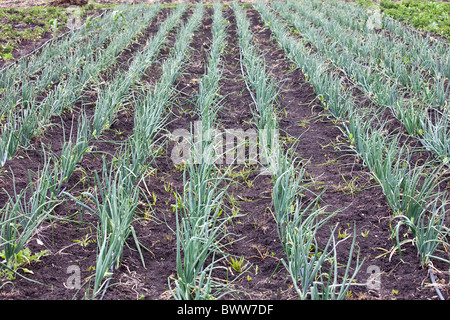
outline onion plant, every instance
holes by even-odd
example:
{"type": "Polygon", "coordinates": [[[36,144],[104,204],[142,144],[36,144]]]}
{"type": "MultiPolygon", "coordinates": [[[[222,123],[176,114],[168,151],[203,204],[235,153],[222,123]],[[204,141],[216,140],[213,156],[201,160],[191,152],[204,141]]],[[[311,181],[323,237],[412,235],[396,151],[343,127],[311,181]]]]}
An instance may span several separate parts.
{"type": "Polygon", "coordinates": [[[302,191],[306,189],[304,185],[304,179],[306,175],[306,169],[304,163],[295,164],[296,159],[293,159],[287,155],[279,151],[277,156],[278,166],[276,171],[273,176],[273,180],[272,201],[274,209],[274,215],[278,225],[279,225],[279,237],[285,241],[286,237],[284,228],[286,223],[290,218],[295,206],[297,200],[302,191]]]}
{"type": "MultiPolygon", "coordinates": [[[[356,52],[362,48],[367,48],[360,57],[368,57],[371,61],[376,63],[380,66],[384,65],[384,69],[398,79],[400,83],[409,87],[415,92],[420,95],[429,84],[424,80],[423,75],[429,75],[433,80],[434,84],[430,89],[435,92],[436,97],[448,93],[448,91],[441,87],[441,79],[446,76],[434,66],[444,60],[448,55],[443,49],[435,50],[435,48],[429,46],[430,41],[422,37],[413,37],[408,39],[408,41],[398,41],[398,38],[394,41],[383,33],[378,33],[373,29],[363,33],[368,39],[361,38],[351,45],[350,49],[356,52]]],[[[340,15],[336,15],[333,8],[322,8],[320,15],[333,20],[339,19],[339,24],[352,29],[352,32],[339,27],[335,28],[345,33],[353,34],[358,37],[360,30],[349,25],[348,19],[342,18],[351,15],[356,11],[367,18],[371,13],[364,10],[349,10],[353,7],[339,9],[340,15]]],[[[344,42],[349,43],[348,37],[340,35],[343,38],[348,38],[344,42]]],[[[307,5],[309,1],[303,2],[307,5]]]]}
{"type": "Polygon", "coordinates": [[[398,221],[392,229],[392,237],[395,241],[400,259],[402,256],[402,251],[401,246],[406,243],[411,242],[416,246],[422,267],[431,266],[433,259],[442,261],[446,263],[450,263],[449,259],[444,258],[442,254],[438,255],[435,253],[439,251],[439,246],[444,245],[448,245],[447,239],[450,229],[445,225],[446,213],[446,206],[449,202],[445,199],[436,198],[435,200],[428,204],[426,209],[422,211],[418,217],[414,220],[404,215],[397,216],[391,223],[398,221]],[[401,240],[402,227],[406,227],[412,234],[412,239],[401,240]]]}
{"type": "Polygon", "coordinates": [[[218,261],[224,259],[223,250],[229,235],[226,231],[226,225],[232,217],[226,215],[223,211],[223,202],[227,187],[221,186],[226,179],[224,173],[220,173],[211,161],[215,154],[213,144],[204,144],[202,153],[203,161],[199,164],[195,163],[194,151],[191,159],[186,165],[184,175],[184,187],[182,202],[181,215],[177,210],[177,277],[173,280],[175,287],[172,292],[175,299],[189,300],[193,299],[200,300],[216,299],[229,292],[229,285],[213,280],[211,276],[212,272],[223,267],[217,266],[218,261]],[[218,254],[223,256],[217,259],[218,254]]]}
{"type": "Polygon", "coordinates": [[[346,241],[348,238],[336,242],[334,233],[336,228],[331,228],[331,234],[324,248],[320,250],[320,246],[317,240],[317,233],[328,219],[319,218],[320,214],[323,213],[323,209],[318,209],[306,215],[296,206],[289,223],[285,224],[286,232],[286,239],[284,243],[286,254],[286,261],[282,261],[288,272],[291,278],[299,299],[304,300],[308,299],[315,300],[343,300],[351,285],[357,285],[354,281],[363,264],[358,257],[352,274],[350,274],[350,270],[352,263],[352,256],[354,252],[356,237],[356,233],[354,233],[347,263],[343,274],[340,273],[338,267],[339,264],[336,249],[342,241],[346,241]],[[327,271],[327,265],[330,265],[327,271]]]}
{"type": "Polygon", "coordinates": [[[430,165],[426,165],[411,167],[411,154],[406,151],[402,148],[396,152],[388,152],[382,162],[377,162],[375,170],[375,177],[382,187],[388,203],[395,215],[403,214],[412,221],[416,221],[431,202],[439,196],[437,189],[438,185],[438,173],[441,167],[434,168],[430,165]]]}
{"type": "MultiPolygon", "coordinates": [[[[90,145],[92,135],[91,130],[91,126],[87,117],[84,113],[81,113],[78,119],[77,133],[72,133],[73,127],[71,129],[69,133],[69,137],[67,140],[64,132],[61,150],[60,154],[50,151],[53,164],[53,168],[48,178],[54,182],[51,192],[52,197],[56,199],[60,197],[61,192],[65,190],[65,186],[76,169],[77,166],[89,149],[89,143],[90,145]]],[[[44,155],[46,152],[44,148],[44,155]]]]}
{"type": "MultiPolygon", "coordinates": [[[[380,82],[373,77],[385,70],[394,80],[399,78],[400,82],[408,86],[410,91],[417,94],[413,101],[410,96],[406,101],[401,95],[393,99],[394,103],[385,103],[390,99],[385,99],[378,95],[378,99],[381,105],[391,105],[395,116],[404,123],[408,133],[415,135],[431,128],[421,126],[427,108],[438,108],[445,109],[448,100],[449,86],[445,85],[447,77],[441,67],[436,67],[436,64],[444,63],[448,60],[447,45],[440,41],[432,41],[409,31],[404,28],[389,28],[389,31],[402,36],[407,33],[407,41],[394,41],[372,30],[368,31],[370,39],[361,38],[356,42],[353,36],[354,34],[343,28],[315,16],[297,5],[293,5],[321,26],[328,30],[330,35],[355,53],[365,47],[369,48],[363,53],[359,52],[358,56],[362,59],[369,58],[373,64],[377,64],[379,70],[373,74],[371,82],[376,85],[380,82]],[[427,73],[432,80],[432,85],[430,88],[429,81],[421,76],[427,73]],[[408,79],[408,84],[401,80],[403,78],[408,79]],[[422,102],[429,101],[428,105],[422,102]],[[346,32],[349,36],[343,36],[346,32]]],[[[336,15],[334,11],[336,6],[330,4],[330,8],[321,7],[320,15],[324,15],[331,19],[339,19],[340,24],[359,32],[360,30],[351,26],[348,19],[341,19],[342,15],[351,15],[354,8],[346,6],[339,8],[340,15],[336,15]]],[[[358,15],[369,15],[371,14],[362,10],[356,10],[358,15]]],[[[379,92],[383,87],[374,89],[374,93],[379,92]]],[[[311,1],[304,1],[307,7],[311,1]]]]}
{"type": "MultiPolygon", "coordinates": [[[[12,96],[11,102],[20,101],[24,101],[23,94],[34,97],[47,91],[49,86],[63,79],[84,65],[85,58],[90,56],[97,52],[101,51],[100,49],[107,41],[111,39],[113,31],[120,27],[117,22],[113,22],[112,13],[105,15],[104,19],[97,19],[97,24],[89,27],[85,24],[77,31],[73,31],[68,38],[45,47],[39,55],[30,57],[27,61],[18,64],[7,71],[8,75],[15,77],[15,81],[9,82],[9,85],[4,87],[3,99],[12,96]],[[79,45],[81,41],[85,41],[84,45],[79,45]]],[[[2,103],[3,107],[12,105],[2,103]]],[[[128,16],[132,18],[133,14],[128,16]]]]}
{"type": "MultiPolygon", "coordinates": [[[[17,191],[15,183],[13,185],[13,194],[8,195],[9,199],[1,211],[0,237],[5,259],[7,268],[11,269],[15,261],[17,254],[23,250],[42,222],[49,218],[53,210],[62,201],[50,198],[50,192],[53,187],[52,181],[47,178],[51,171],[50,161],[47,161],[42,169],[35,173],[29,170],[29,186],[20,192],[17,191]]],[[[15,182],[15,178],[13,174],[13,182],[15,182]]]]}
{"type": "MultiPolygon", "coordinates": [[[[355,279],[363,266],[364,260],[360,262],[359,254],[356,253],[357,257],[352,274],[350,270],[352,266],[353,255],[355,254],[356,238],[356,227],[352,237],[353,239],[351,243],[346,264],[344,264],[345,268],[342,274],[340,272],[341,264],[338,260],[337,248],[340,243],[347,240],[348,238],[338,241],[336,241],[334,235],[335,229],[333,229],[329,240],[332,244],[331,249],[327,252],[325,249],[326,255],[332,258],[329,261],[330,266],[327,273],[322,271],[318,276],[318,279],[313,284],[310,290],[312,300],[344,300],[351,286],[358,285],[366,286],[366,283],[356,283],[355,279]]],[[[308,262],[308,266],[312,265],[308,262]]],[[[323,266],[322,269],[326,269],[323,266]]]]}
{"type": "Polygon", "coordinates": [[[93,126],[93,133],[94,137],[98,137],[105,130],[110,128],[120,105],[122,101],[126,99],[128,91],[133,81],[132,78],[125,74],[123,75],[119,75],[107,88],[103,88],[99,91],[98,98],[96,105],[95,113],[92,120],[93,126]]]}
{"type": "Polygon", "coordinates": [[[135,110],[133,134],[129,139],[127,143],[130,145],[130,149],[132,164],[132,171],[135,175],[139,176],[143,174],[150,163],[156,155],[161,147],[158,143],[157,134],[163,129],[169,115],[163,113],[166,108],[167,100],[160,97],[161,96],[146,95],[144,97],[140,97],[135,105],[135,110]]]}
{"type": "MultiPolygon", "coordinates": [[[[84,204],[79,200],[71,196],[74,200],[99,218],[98,229],[98,251],[95,272],[95,279],[91,298],[97,298],[103,288],[106,290],[108,283],[103,280],[112,275],[113,269],[120,266],[124,243],[134,231],[131,224],[134,219],[134,215],[137,208],[140,193],[140,189],[135,186],[136,178],[131,171],[127,164],[127,158],[119,154],[116,163],[108,164],[105,158],[103,158],[103,166],[101,175],[96,172],[95,177],[96,187],[98,195],[92,193],[84,192],[83,194],[93,201],[95,207],[93,208],[84,204]]],[[[135,237],[136,244],[139,249],[140,245],[135,237]]]]}
{"type": "MultiPolygon", "coordinates": [[[[85,115],[82,112],[78,122],[76,138],[73,137],[71,131],[69,140],[63,142],[62,146],[61,155],[52,154],[54,164],[53,169],[46,172],[46,178],[51,184],[49,191],[52,199],[58,199],[62,191],[64,191],[63,186],[71,176],[77,165],[84,155],[87,150],[92,137],[92,133],[89,122],[85,115]]],[[[125,33],[121,33],[122,37],[119,42],[119,46],[113,47],[116,49],[109,51],[109,46],[106,51],[110,54],[117,51],[120,46],[120,44],[125,45],[124,41],[127,37],[124,37],[125,33]]],[[[25,113],[29,110],[24,109],[24,113],[33,120],[37,122],[35,115],[32,113],[25,113]]],[[[16,140],[8,140],[9,146],[15,144],[13,147],[17,146],[16,140]]],[[[128,37],[132,35],[137,32],[131,28],[132,33],[128,33],[128,37]]],[[[158,11],[153,11],[147,18],[154,15],[158,11]]],[[[23,131],[26,127],[24,126],[20,129],[23,131]]],[[[18,136],[21,137],[26,136],[23,134],[18,136]]],[[[108,59],[113,59],[110,55],[108,59]]],[[[5,160],[7,159],[7,155],[5,155],[5,160]]],[[[24,124],[29,122],[23,121],[24,124]]],[[[14,137],[16,135],[10,135],[14,137]]]]}
{"type": "MultiPolygon", "coordinates": [[[[413,102],[407,102],[403,105],[397,105],[393,110],[395,117],[401,121],[405,128],[408,134],[414,137],[418,137],[423,133],[429,134],[429,130],[424,129],[424,124],[427,120],[426,109],[414,104],[413,102]]],[[[437,151],[436,154],[440,154],[437,151]]]]}
{"type": "Polygon", "coordinates": [[[422,129],[419,136],[419,139],[425,147],[427,149],[435,154],[439,157],[443,164],[448,165],[450,158],[450,133],[448,123],[449,125],[449,117],[446,111],[442,113],[436,110],[430,116],[420,119],[422,129]]]}
{"type": "Polygon", "coordinates": [[[6,124],[0,137],[0,145],[1,165],[4,166],[7,160],[8,160],[14,155],[21,144],[24,143],[34,135],[35,129],[39,122],[38,116],[33,112],[27,109],[23,109],[21,113],[16,115],[17,120],[11,120],[6,124]]]}

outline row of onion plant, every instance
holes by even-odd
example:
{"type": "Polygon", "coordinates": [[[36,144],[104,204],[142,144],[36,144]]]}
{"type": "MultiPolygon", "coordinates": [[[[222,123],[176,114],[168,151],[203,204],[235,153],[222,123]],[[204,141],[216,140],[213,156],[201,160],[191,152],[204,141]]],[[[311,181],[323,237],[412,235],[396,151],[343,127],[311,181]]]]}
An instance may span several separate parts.
{"type": "Polygon", "coordinates": [[[218,299],[228,293],[230,284],[225,280],[215,280],[217,270],[223,268],[226,273],[226,269],[216,264],[227,256],[224,252],[227,236],[226,225],[231,218],[224,213],[224,199],[227,193],[226,173],[223,173],[217,165],[216,161],[220,156],[221,151],[216,143],[214,132],[218,121],[216,117],[217,113],[220,109],[219,82],[222,76],[222,56],[226,41],[226,21],[222,14],[222,4],[214,1],[213,8],[212,42],[205,69],[205,73],[199,82],[199,87],[195,102],[195,111],[199,117],[201,125],[197,126],[197,131],[191,134],[186,140],[188,155],[185,160],[184,175],[184,188],[183,193],[180,197],[181,205],[177,212],[177,222],[175,231],[177,239],[177,278],[169,277],[169,287],[174,298],[181,300],[203,300],[218,299]]]}
{"type": "MultiPolygon", "coordinates": [[[[286,260],[282,260],[290,276],[299,299],[343,299],[345,295],[362,265],[358,262],[352,275],[349,274],[355,239],[354,237],[345,271],[341,274],[338,265],[336,249],[340,241],[336,241],[333,228],[331,235],[325,247],[321,250],[317,240],[317,232],[334,214],[323,217],[325,208],[318,205],[320,195],[308,204],[302,202],[300,194],[307,190],[306,175],[306,162],[299,161],[295,156],[293,149],[284,150],[279,146],[269,145],[273,148],[267,155],[273,181],[273,189],[272,193],[274,214],[278,227],[278,234],[286,254],[286,260]]],[[[238,29],[238,35],[243,56],[242,63],[247,72],[244,77],[250,86],[259,115],[259,120],[272,118],[276,120],[265,121],[263,125],[276,124],[269,130],[277,130],[275,101],[277,97],[277,87],[273,79],[268,75],[264,60],[259,54],[253,43],[253,36],[249,28],[250,24],[245,12],[238,3],[234,1],[233,6],[236,17],[238,29]]],[[[258,129],[263,129],[268,127],[260,127],[258,120],[258,129]]]]}

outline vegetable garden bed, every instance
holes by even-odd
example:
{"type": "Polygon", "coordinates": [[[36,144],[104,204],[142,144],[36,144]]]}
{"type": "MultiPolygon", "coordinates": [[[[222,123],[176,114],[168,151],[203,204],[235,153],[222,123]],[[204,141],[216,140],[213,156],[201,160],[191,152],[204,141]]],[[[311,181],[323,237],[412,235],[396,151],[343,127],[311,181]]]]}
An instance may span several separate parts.
{"type": "Polygon", "coordinates": [[[444,42],[431,41],[389,20],[382,30],[368,23],[371,13],[345,2],[291,1],[264,3],[197,4],[116,6],[101,18],[0,75],[0,102],[2,106],[1,151],[2,157],[0,205],[0,247],[3,251],[0,299],[229,299],[294,300],[298,299],[409,300],[448,299],[449,266],[447,200],[448,156],[448,100],[450,61],[444,42]],[[191,137],[200,132],[204,138],[192,144],[191,137]]]}

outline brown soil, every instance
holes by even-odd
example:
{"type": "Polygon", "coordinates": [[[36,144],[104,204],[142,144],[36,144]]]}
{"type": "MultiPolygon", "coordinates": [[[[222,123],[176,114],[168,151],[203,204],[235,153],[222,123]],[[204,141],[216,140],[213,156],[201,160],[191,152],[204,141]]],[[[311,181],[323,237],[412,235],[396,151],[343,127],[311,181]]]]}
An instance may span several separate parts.
{"type": "MultiPolygon", "coordinates": [[[[257,12],[250,9],[247,14],[251,21],[256,43],[263,53],[272,75],[282,86],[279,102],[282,129],[289,135],[301,138],[296,151],[301,158],[309,160],[308,172],[315,182],[315,192],[324,187],[323,204],[329,206],[328,212],[342,209],[330,223],[339,223],[341,233],[346,232],[351,234],[356,226],[356,240],[361,258],[365,258],[364,266],[357,278],[357,282],[366,282],[370,265],[381,269],[381,290],[372,292],[364,286],[352,287],[350,299],[387,300],[432,300],[437,298],[426,271],[420,267],[415,247],[404,246],[401,261],[398,254],[381,255],[392,248],[389,223],[392,215],[380,187],[374,183],[367,171],[353,155],[345,150],[346,143],[334,121],[324,114],[314,91],[299,69],[295,69],[264,26],[257,12]],[[353,191],[344,188],[345,181],[356,181],[357,190],[353,191]],[[362,236],[368,230],[368,236],[362,236]]],[[[155,173],[146,179],[150,200],[153,192],[157,200],[149,212],[136,214],[140,219],[133,224],[139,240],[150,251],[144,251],[145,269],[142,264],[133,240],[129,239],[125,247],[121,268],[115,271],[111,281],[115,285],[107,289],[104,300],[134,300],[138,299],[163,300],[170,299],[168,277],[176,275],[176,239],[170,228],[175,228],[175,217],[171,205],[175,203],[173,191],[182,192],[183,176],[170,160],[171,143],[157,160],[155,173]],[[164,188],[170,184],[172,189],[168,192],[164,188]]],[[[228,253],[244,257],[248,264],[245,272],[235,281],[236,296],[229,295],[226,299],[263,300],[293,300],[297,298],[285,269],[280,262],[284,257],[271,210],[271,177],[251,173],[247,182],[238,178],[229,190],[238,200],[240,214],[227,229],[237,241],[227,249],[228,253]]],[[[83,297],[86,284],[78,293],[65,287],[68,277],[67,266],[79,265],[83,282],[94,274],[96,255],[96,218],[86,213],[72,218],[75,222],[52,221],[44,223],[28,245],[33,253],[46,248],[51,253],[27,267],[34,273],[24,275],[46,285],[38,285],[25,279],[18,278],[0,289],[0,300],[65,300],[83,297]],[[81,239],[90,240],[84,244],[81,239]]],[[[220,94],[225,97],[219,119],[223,128],[249,129],[252,100],[241,75],[235,17],[228,6],[224,12],[230,24],[224,58],[224,71],[220,94]]],[[[7,201],[7,193],[12,191],[12,171],[15,176],[17,189],[25,188],[28,182],[28,169],[35,171],[42,166],[43,160],[39,150],[42,142],[59,153],[62,127],[68,129],[76,122],[78,110],[83,109],[92,115],[96,99],[95,90],[87,90],[87,97],[78,103],[73,113],[65,113],[62,119],[53,119],[54,126],[33,141],[34,150],[21,150],[15,159],[7,162],[0,178],[0,186],[6,190],[0,193],[0,207],[7,201]]],[[[190,54],[186,68],[175,84],[178,92],[167,128],[168,133],[180,128],[186,129],[196,118],[192,113],[192,98],[198,88],[198,80],[203,75],[206,55],[211,39],[211,8],[208,8],[207,15],[192,41],[190,54]]],[[[77,195],[93,186],[93,171],[102,169],[100,151],[112,154],[119,148],[117,144],[131,134],[133,126],[133,109],[132,105],[117,115],[117,120],[94,146],[99,153],[88,153],[67,185],[72,194],[77,195]]],[[[167,9],[149,27],[139,41],[122,53],[119,66],[125,71],[132,56],[156,31],[159,24],[167,15],[167,9]]],[[[56,217],[67,217],[77,213],[78,207],[71,201],[66,201],[55,210],[56,217]]],[[[159,63],[149,68],[144,78],[145,83],[154,83],[161,71],[159,63]]],[[[346,262],[350,240],[338,247],[339,262],[346,262]]],[[[158,58],[161,62],[168,56],[175,35],[171,34],[166,48],[162,50],[158,58]]],[[[229,280],[238,276],[224,260],[222,266],[227,267],[229,280]]],[[[326,227],[318,237],[324,242],[330,234],[326,227]]],[[[447,274],[443,272],[436,274],[439,282],[449,278],[447,274]]],[[[448,299],[448,284],[444,284],[441,290],[448,299]]]]}
{"type": "Polygon", "coordinates": [[[84,6],[88,4],[88,0],[52,0],[45,5],[50,6],[61,7],[78,6],[84,6]]]}

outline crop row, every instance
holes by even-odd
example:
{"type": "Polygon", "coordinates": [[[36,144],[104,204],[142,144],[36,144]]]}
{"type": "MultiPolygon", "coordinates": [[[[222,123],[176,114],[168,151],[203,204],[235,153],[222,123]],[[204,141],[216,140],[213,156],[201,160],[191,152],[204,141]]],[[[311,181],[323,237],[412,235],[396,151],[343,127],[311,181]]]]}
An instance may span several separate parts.
{"type": "Polygon", "coordinates": [[[215,273],[223,268],[217,264],[227,256],[224,249],[227,244],[227,234],[225,226],[232,217],[223,214],[224,199],[227,193],[228,182],[225,177],[226,173],[220,171],[215,162],[221,151],[217,147],[213,128],[218,123],[217,114],[222,106],[218,98],[219,82],[222,77],[222,56],[225,45],[226,33],[226,22],[222,14],[222,5],[216,1],[213,7],[212,41],[203,77],[199,80],[199,86],[194,105],[194,112],[198,115],[201,124],[195,133],[191,132],[184,142],[188,153],[183,172],[183,190],[179,198],[180,203],[176,208],[177,220],[175,233],[177,238],[177,275],[174,279],[169,278],[169,285],[174,299],[189,300],[200,300],[217,299],[229,292],[229,285],[215,280],[215,273]],[[174,289],[170,282],[173,281],[174,289]]]}
{"type": "MultiPolygon", "coordinates": [[[[338,281],[338,258],[336,254],[336,249],[340,242],[335,239],[334,228],[324,248],[321,248],[317,241],[317,231],[336,214],[334,213],[322,218],[326,208],[319,205],[320,195],[309,201],[303,201],[301,196],[308,188],[306,176],[306,162],[295,158],[294,146],[284,151],[272,135],[260,141],[272,175],[273,186],[272,195],[272,202],[280,240],[283,245],[286,259],[282,261],[291,278],[299,299],[343,299],[362,265],[358,262],[352,275],[349,274],[353,245],[350,254],[350,259],[346,264],[346,271],[338,281]]],[[[242,57],[242,64],[246,71],[243,76],[249,84],[249,90],[254,91],[254,101],[257,112],[255,116],[258,129],[263,132],[278,132],[279,128],[277,117],[276,102],[278,90],[276,83],[267,72],[268,68],[253,43],[253,36],[249,28],[250,24],[245,12],[235,1],[233,5],[237,21],[242,57]]]]}
{"type": "MultiPolygon", "coordinates": [[[[101,291],[107,289],[109,281],[104,281],[120,264],[124,243],[129,236],[132,234],[142,258],[141,246],[135,234],[132,224],[142,192],[138,186],[145,176],[145,168],[156,154],[155,137],[164,124],[164,118],[163,113],[171,96],[173,84],[184,61],[189,42],[200,23],[204,10],[203,6],[199,5],[187,22],[179,31],[171,55],[165,62],[162,68],[163,72],[154,89],[148,88],[147,95],[143,100],[143,105],[136,107],[135,117],[147,121],[137,121],[128,145],[124,146],[115,156],[116,161],[110,163],[104,162],[103,173],[101,178],[97,176],[97,183],[100,190],[103,185],[103,190],[99,195],[87,194],[95,202],[96,208],[90,212],[99,216],[99,232],[98,236],[99,250],[97,259],[96,274],[93,290],[92,297],[96,297],[101,291]],[[153,121],[149,127],[148,120],[153,121]]],[[[147,51],[142,54],[138,53],[131,64],[129,69],[131,80],[142,74],[155,56],[166,34],[180,19],[181,15],[186,9],[187,5],[180,5],[175,11],[165,22],[159,33],[150,41],[147,51]],[[141,64],[144,60],[147,64],[141,64]]],[[[81,205],[85,203],[78,201],[81,205]]]]}

